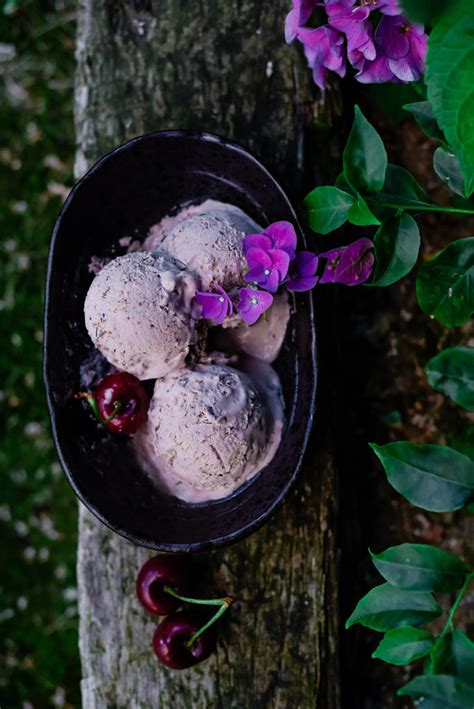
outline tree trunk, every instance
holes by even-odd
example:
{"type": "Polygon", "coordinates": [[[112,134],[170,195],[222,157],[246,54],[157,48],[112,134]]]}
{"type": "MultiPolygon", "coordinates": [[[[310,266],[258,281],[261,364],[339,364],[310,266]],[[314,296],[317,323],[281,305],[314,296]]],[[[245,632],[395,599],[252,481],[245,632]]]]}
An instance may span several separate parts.
{"type": "MultiPolygon", "coordinates": [[[[150,647],[155,622],[139,607],[134,594],[135,576],[149,553],[116,536],[81,507],[78,570],[80,609],[80,646],[83,669],[82,689],[84,709],[153,707],[232,708],[282,707],[336,709],[339,705],[337,559],[336,519],[337,505],[337,476],[326,433],[322,433],[309,452],[299,484],[284,506],[264,528],[237,546],[193,559],[204,593],[231,593],[240,598],[221,625],[218,654],[190,671],[176,672],[159,667],[150,647]]],[[[326,129],[334,111],[328,101],[315,101],[309,73],[297,49],[284,45],[283,24],[290,0],[84,0],[79,15],[76,76],[77,176],[106,151],[133,136],[156,129],[193,128],[218,133],[238,141],[255,152],[295,198],[301,199],[305,168],[305,135],[316,119],[326,129]]],[[[327,414],[316,418],[320,427],[327,414]]],[[[333,103],[338,94],[327,92],[333,103]]],[[[328,144],[323,145],[327,162],[328,144]]]]}

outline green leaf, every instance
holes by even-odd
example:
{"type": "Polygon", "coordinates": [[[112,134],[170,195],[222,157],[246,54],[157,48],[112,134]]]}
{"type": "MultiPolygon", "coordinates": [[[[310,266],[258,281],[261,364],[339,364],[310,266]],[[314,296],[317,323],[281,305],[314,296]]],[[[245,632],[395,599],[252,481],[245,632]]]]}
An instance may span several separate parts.
{"type": "Polygon", "coordinates": [[[445,551],[429,545],[405,543],[387,549],[379,554],[371,554],[372,560],[379,573],[392,585],[408,590],[448,592],[457,589],[462,585],[469,570],[465,563],[457,557],[445,551]]]}
{"type": "Polygon", "coordinates": [[[347,181],[343,172],[341,172],[336,179],[335,184],[335,186],[347,193],[348,193],[356,197],[356,193],[353,191],[351,187],[347,181]]]}
{"type": "Polygon", "coordinates": [[[304,204],[308,212],[308,219],[310,228],[317,233],[327,234],[341,226],[347,220],[349,211],[355,200],[353,196],[335,187],[326,186],[316,188],[305,197],[304,204]]]}
{"type": "Polygon", "coordinates": [[[413,591],[409,592],[396,588],[387,582],[370,590],[359,602],[346,623],[346,629],[357,623],[374,630],[382,632],[406,625],[421,625],[430,621],[439,616],[442,611],[437,601],[430,593],[426,593],[413,591]]]}
{"type": "Polygon", "coordinates": [[[403,687],[396,693],[403,696],[408,695],[413,699],[428,698],[444,702],[446,709],[471,709],[474,705],[474,689],[460,680],[449,675],[442,674],[438,675],[423,675],[416,677],[403,687]]]}
{"type": "Polygon", "coordinates": [[[429,383],[432,387],[448,396],[460,406],[469,411],[474,411],[474,348],[466,347],[452,347],[444,350],[429,361],[426,367],[426,371],[429,383]]]}
{"type": "Polygon", "coordinates": [[[388,164],[384,184],[381,192],[375,197],[370,200],[370,207],[377,216],[382,219],[395,215],[399,204],[402,207],[430,206],[432,203],[429,197],[410,172],[396,165],[388,164]],[[395,205],[394,207],[386,207],[379,202],[384,202],[395,205]]]}
{"type": "Polygon", "coordinates": [[[364,116],[358,106],[355,106],[355,116],[353,124],[343,155],[344,174],[348,182],[355,191],[366,193],[377,193],[383,188],[387,163],[387,154],[382,140],[377,132],[364,116]]]}
{"type": "Polygon", "coordinates": [[[389,481],[394,488],[413,504],[426,510],[438,512],[452,511],[463,507],[469,500],[474,489],[474,463],[459,452],[446,446],[432,445],[415,445],[403,440],[382,446],[370,444],[383,466],[389,481]]]}
{"type": "Polygon", "coordinates": [[[453,2],[453,0],[400,0],[400,3],[406,14],[412,21],[427,24],[431,24],[436,17],[450,6],[453,2]]]}
{"type": "Polygon", "coordinates": [[[372,655],[373,659],[379,659],[385,662],[397,665],[405,665],[423,657],[428,654],[434,642],[434,638],[426,631],[408,626],[394,629],[386,633],[384,637],[372,655]]]}
{"type": "Polygon", "coordinates": [[[450,439],[450,445],[457,450],[474,461],[474,425],[472,425],[461,433],[450,439]]]}
{"type": "Polygon", "coordinates": [[[416,285],[417,298],[420,306],[424,312],[435,317],[448,328],[464,324],[474,312],[474,237],[468,237],[451,243],[422,266],[419,272],[416,285]]]}
{"type": "Polygon", "coordinates": [[[396,282],[408,274],[416,264],[420,245],[420,236],[418,227],[414,219],[409,214],[403,214],[389,219],[381,225],[374,237],[376,262],[373,279],[369,285],[388,286],[396,282]]]}
{"type": "Polygon", "coordinates": [[[451,152],[439,146],[435,152],[433,158],[433,167],[436,173],[454,193],[464,198],[465,197],[464,182],[464,178],[458,158],[451,152]]]}
{"type": "Polygon", "coordinates": [[[433,111],[432,104],[428,101],[415,102],[415,103],[406,104],[402,107],[412,114],[423,133],[429,137],[443,143],[445,142],[444,135],[440,129],[433,111]]]}
{"type": "Polygon", "coordinates": [[[357,226],[364,226],[379,225],[380,221],[370,210],[362,195],[358,194],[357,199],[350,208],[348,214],[348,218],[349,222],[357,226]]]}
{"type": "Polygon", "coordinates": [[[474,45],[472,40],[474,33],[474,17],[471,3],[466,1],[458,3],[450,12],[445,12],[435,26],[430,36],[425,78],[428,89],[428,98],[432,103],[434,112],[449,144],[459,159],[465,179],[465,189],[467,198],[474,192],[474,85],[472,68],[474,64],[474,45]]]}
{"type": "Polygon", "coordinates": [[[474,676],[473,672],[474,664],[474,643],[461,631],[455,630],[437,639],[430,652],[430,656],[426,663],[425,673],[430,674],[448,674],[453,675],[468,684],[474,686],[474,676]]]}

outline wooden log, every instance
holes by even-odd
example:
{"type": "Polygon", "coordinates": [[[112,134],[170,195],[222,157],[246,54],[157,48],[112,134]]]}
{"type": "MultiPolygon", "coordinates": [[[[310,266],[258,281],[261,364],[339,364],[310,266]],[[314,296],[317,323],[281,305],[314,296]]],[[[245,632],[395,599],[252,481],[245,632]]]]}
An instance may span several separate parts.
{"type": "MultiPolygon", "coordinates": [[[[86,709],[155,707],[202,708],[317,707],[321,709],[336,709],[339,705],[337,557],[337,474],[325,434],[309,453],[299,484],[284,506],[264,528],[240,545],[194,559],[202,593],[234,593],[239,599],[222,625],[217,656],[191,670],[175,673],[159,666],[151,650],[151,637],[156,623],[140,609],[134,595],[135,576],[149,553],[112,534],[81,507],[78,564],[83,705],[86,709]]],[[[79,11],[76,78],[77,176],[108,149],[139,133],[166,128],[193,128],[216,132],[237,140],[255,152],[294,196],[302,197],[305,129],[317,119],[326,126],[333,110],[328,101],[316,101],[308,72],[296,49],[285,46],[282,31],[289,0],[83,0],[79,11]]]]}

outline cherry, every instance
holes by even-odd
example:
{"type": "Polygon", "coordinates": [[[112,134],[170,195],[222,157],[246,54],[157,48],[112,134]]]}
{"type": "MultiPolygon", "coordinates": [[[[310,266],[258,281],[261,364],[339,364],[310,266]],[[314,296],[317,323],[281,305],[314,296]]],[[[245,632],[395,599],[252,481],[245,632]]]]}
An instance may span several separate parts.
{"type": "Polygon", "coordinates": [[[136,593],[140,602],[149,612],[160,615],[166,615],[176,610],[183,602],[165,590],[165,586],[179,593],[186,592],[188,585],[188,574],[183,565],[177,560],[169,556],[159,555],[148,560],[141,569],[136,580],[136,593]]]}
{"type": "Polygon", "coordinates": [[[209,627],[193,640],[194,635],[199,632],[201,625],[201,616],[198,612],[190,610],[176,612],[166,617],[158,626],[153,637],[153,648],[160,662],[170,668],[179,670],[188,668],[208,658],[215,649],[216,641],[215,626],[209,627]]]}
{"type": "Polygon", "coordinates": [[[100,423],[110,431],[118,434],[129,435],[134,433],[146,422],[149,403],[149,398],[143,385],[137,378],[130,374],[121,372],[117,372],[108,375],[100,382],[95,391],[94,395],[87,393],[79,393],[76,397],[86,399],[100,423]]]}

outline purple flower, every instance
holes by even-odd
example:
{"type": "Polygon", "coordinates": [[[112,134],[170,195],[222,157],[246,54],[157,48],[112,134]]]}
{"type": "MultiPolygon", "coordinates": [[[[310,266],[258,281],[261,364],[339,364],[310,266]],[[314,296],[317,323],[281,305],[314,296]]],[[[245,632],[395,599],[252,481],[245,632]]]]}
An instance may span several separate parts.
{"type": "Polygon", "coordinates": [[[219,293],[212,293],[196,291],[195,297],[197,302],[201,307],[201,317],[206,319],[213,320],[216,325],[221,325],[226,318],[232,314],[233,306],[231,299],[220,285],[216,285],[215,288],[219,293]]]}
{"type": "Polygon", "coordinates": [[[334,71],[341,77],[345,76],[346,68],[344,42],[344,35],[327,25],[314,29],[300,29],[299,37],[303,43],[306,58],[309,66],[313,72],[313,78],[315,82],[322,91],[326,88],[328,70],[334,71]]]}
{"type": "Polygon", "coordinates": [[[377,9],[383,14],[393,16],[399,15],[403,12],[398,3],[398,0],[366,0],[362,0],[361,4],[364,5],[364,4],[368,5],[371,11],[377,9]]]}
{"type": "Polygon", "coordinates": [[[372,25],[368,19],[370,12],[369,6],[355,6],[355,0],[343,0],[335,1],[330,0],[325,7],[328,17],[329,25],[340,32],[344,33],[347,39],[347,48],[349,56],[354,52],[358,52],[363,55],[365,59],[373,60],[376,56],[376,51],[372,35],[372,25]]]}
{"type": "Polygon", "coordinates": [[[319,281],[321,284],[326,283],[340,283],[349,286],[359,285],[365,282],[371,275],[375,258],[373,252],[374,245],[370,239],[362,238],[345,247],[338,247],[327,252],[320,254],[320,258],[325,258],[326,262],[323,275],[319,281]]]}
{"type": "Polygon", "coordinates": [[[265,291],[255,290],[251,288],[242,288],[239,293],[239,302],[237,303],[237,307],[244,321],[249,325],[254,324],[259,318],[272,304],[273,300],[273,296],[269,293],[265,291]]]}
{"type": "Polygon", "coordinates": [[[284,221],[280,221],[272,224],[259,234],[251,234],[246,236],[243,241],[243,251],[245,256],[250,248],[258,248],[267,251],[274,249],[285,251],[291,259],[294,258],[297,241],[295,229],[291,223],[284,221]]]}
{"type": "Polygon", "coordinates": [[[287,43],[291,43],[299,34],[299,29],[304,26],[310,17],[317,4],[318,0],[293,0],[293,8],[287,16],[285,22],[285,39],[287,43]]]}
{"type": "Polygon", "coordinates": [[[319,258],[316,254],[307,251],[297,252],[294,260],[290,263],[289,272],[289,278],[285,285],[289,291],[306,291],[312,289],[316,284],[319,278],[315,275],[317,270],[319,258]]]}
{"type": "Polygon", "coordinates": [[[410,23],[407,19],[401,16],[387,16],[382,17],[375,34],[377,56],[375,61],[366,61],[356,66],[361,70],[355,77],[360,83],[378,83],[387,81],[400,82],[416,81],[424,73],[424,62],[427,50],[428,37],[424,32],[423,25],[410,23]]]}
{"type": "Polygon", "coordinates": [[[250,270],[245,276],[245,280],[256,283],[270,292],[276,292],[280,284],[287,275],[290,259],[288,253],[280,249],[270,249],[267,251],[261,248],[251,247],[246,252],[246,259],[250,270]]]}

